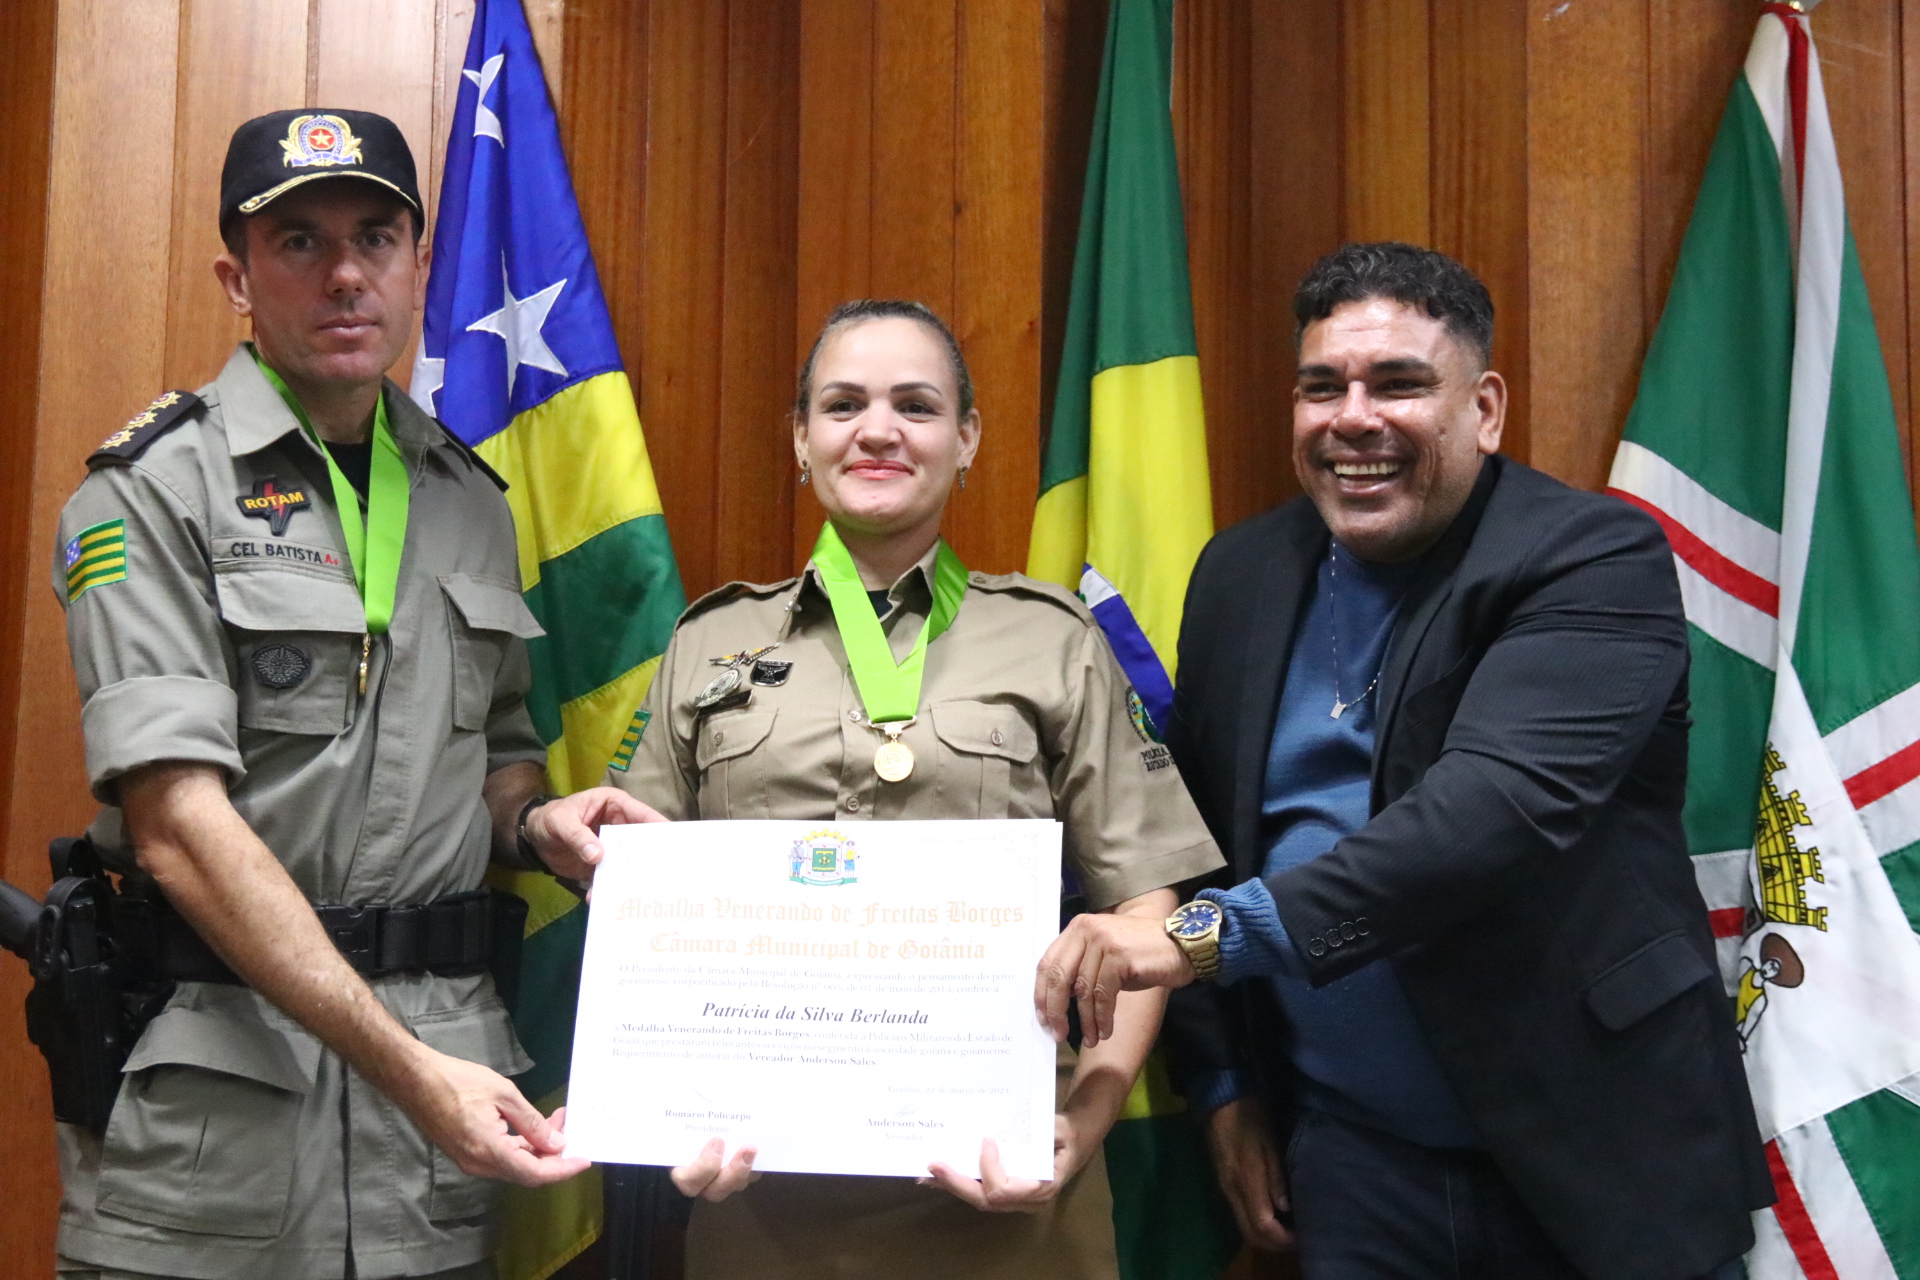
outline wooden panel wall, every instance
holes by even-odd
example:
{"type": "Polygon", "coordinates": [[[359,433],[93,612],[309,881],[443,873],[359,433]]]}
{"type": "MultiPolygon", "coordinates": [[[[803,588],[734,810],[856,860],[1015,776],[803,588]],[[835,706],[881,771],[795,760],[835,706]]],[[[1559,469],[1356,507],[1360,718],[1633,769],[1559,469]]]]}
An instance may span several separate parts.
{"type": "MultiPolygon", "coordinates": [[[[983,444],[965,489],[950,503],[947,534],[966,563],[996,573],[1024,567],[1027,529],[1037,486],[1044,216],[1046,17],[1044,8],[1023,0],[807,0],[801,5],[796,365],[832,306],[854,297],[904,297],[923,301],[947,318],[967,355],[984,424],[983,444]]],[[[789,566],[804,564],[823,516],[810,494],[798,505],[789,566]]]]}
{"type": "Polygon", "coordinates": [[[721,0],[699,5],[577,0],[568,7],[566,129],[582,204],[639,404],[680,567],[691,596],[733,579],[777,580],[805,561],[822,516],[810,495],[799,497],[787,420],[797,366],[831,307],[858,296],[918,298],[945,315],[960,338],[979,390],[986,435],[980,461],[952,505],[948,533],[968,563],[998,571],[1022,566],[1037,465],[1042,279],[1047,25],[1043,12],[1017,0],[810,0],[791,6],[721,0]],[[617,114],[586,107],[619,100],[634,104],[617,114]]]}
{"type": "MultiPolygon", "coordinates": [[[[34,417],[39,370],[50,128],[54,103],[54,48],[58,0],[16,0],[0,7],[0,100],[0,184],[0,362],[0,381],[15,406],[0,459],[0,580],[8,584],[0,593],[0,705],[15,716],[24,667],[38,683],[56,678],[62,663],[59,652],[27,651],[23,626],[27,589],[42,582],[37,573],[50,549],[34,538],[34,417]],[[29,545],[37,546],[39,556],[21,554],[29,545]]],[[[0,953],[0,1166],[9,1169],[0,1203],[0,1274],[45,1275],[50,1267],[55,1155],[46,1068],[25,1040],[21,1008],[30,983],[23,965],[0,953]],[[17,1257],[37,1264],[30,1271],[6,1260],[17,1257]]],[[[0,874],[42,890],[48,878],[43,867],[23,866],[10,845],[0,847],[0,874]]],[[[0,732],[0,783],[12,777],[18,755],[16,734],[0,732]]],[[[0,833],[6,831],[13,798],[12,788],[0,784],[0,833]]]]}
{"type": "MultiPolygon", "coordinates": [[[[1665,297],[1710,143],[1758,17],[1752,0],[1359,0],[1329,5],[1274,5],[1255,0],[1196,0],[1179,9],[1175,107],[1182,154],[1218,522],[1240,519],[1296,491],[1286,456],[1292,288],[1313,257],[1349,239],[1412,238],[1458,256],[1487,282],[1498,313],[1495,360],[1514,392],[1506,450],[1579,486],[1602,485],[1665,297]]],[[[1909,248],[1920,229],[1920,27],[1899,6],[1840,0],[1820,7],[1814,21],[1852,219],[1909,456],[1920,391],[1920,329],[1908,316],[1920,268],[1909,248]]]]}

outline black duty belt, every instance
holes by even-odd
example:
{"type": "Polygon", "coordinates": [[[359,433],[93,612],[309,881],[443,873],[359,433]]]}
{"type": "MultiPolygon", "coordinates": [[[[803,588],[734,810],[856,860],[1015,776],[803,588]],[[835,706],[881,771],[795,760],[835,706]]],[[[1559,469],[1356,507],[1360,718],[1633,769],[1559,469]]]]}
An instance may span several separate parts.
{"type": "MultiPolygon", "coordinates": [[[[314,913],[344,959],[360,974],[369,978],[409,972],[428,972],[448,976],[518,968],[494,963],[510,956],[516,961],[527,910],[525,902],[512,895],[484,889],[449,895],[424,904],[315,905],[314,913]]],[[[197,981],[240,984],[241,980],[186,921],[163,901],[122,897],[117,908],[120,941],[146,956],[156,977],[170,981],[197,981]]]]}

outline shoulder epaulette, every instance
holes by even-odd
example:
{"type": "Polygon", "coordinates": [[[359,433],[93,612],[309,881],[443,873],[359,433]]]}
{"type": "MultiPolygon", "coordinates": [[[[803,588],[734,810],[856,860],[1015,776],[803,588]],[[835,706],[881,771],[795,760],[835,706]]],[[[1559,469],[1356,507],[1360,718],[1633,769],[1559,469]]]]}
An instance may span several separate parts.
{"type": "Polygon", "coordinates": [[[680,625],[697,616],[731,600],[744,596],[766,597],[779,594],[790,589],[799,580],[797,576],[777,583],[766,584],[737,581],[730,582],[706,593],[689,604],[676,624],[680,625]]]}
{"type": "Polygon", "coordinates": [[[471,463],[497,486],[504,493],[510,488],[509,483],[480,456],[475,448],[462,439],[449,427],[438,419],[434,419],[448,440],[469,459],[471,463]]]}
{"type": "Polygon", "coordinates": [[[1090,625],[1098,625],[1087,605],[1073,592],[1055,583],[1032,578],[1022,573],[995,575],[974,571],[970,575],[970,588],[1015,594],[1046,601],[1072,614],[1078,619],[1090,625]]]}
{"type": "Polygon", "coordinates": [[[161,394],[148,407],[103,441],[87,460],[89,468],[111,463],[125,463],[134,460],[162,435],[185,420],[195,411],[203,407],[204,402],[191,391],[173,390],[161,394]]]}

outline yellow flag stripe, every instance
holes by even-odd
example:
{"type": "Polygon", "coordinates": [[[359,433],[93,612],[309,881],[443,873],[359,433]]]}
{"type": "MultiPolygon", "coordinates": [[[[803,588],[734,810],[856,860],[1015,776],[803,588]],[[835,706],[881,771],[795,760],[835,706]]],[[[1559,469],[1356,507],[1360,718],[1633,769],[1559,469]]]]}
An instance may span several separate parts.
{"type": "Polygon", "coordinates": [[[516,417],[504,430],[482,442],[477,451],[509,484],[507,496],[519,535],[522,590],[530,590],[540,580],[540,562],[566,553],[606,530],[639,517],[660,513],[661,505],[627,374],[618,371],[585,380],[516,417]]]}
{"type": "Polygon", "coordinates": [[[1088,478],[1082,475],[1055,485],[1042,494],[1036,506],[1027,567],[1028,576],[1078,591],[1086,561],[1087,529],[1088,478]]]}
{"type": "Polygon", "coordinates": [[[124,563],[126,550],[124,541],[116,541],[88,551],[67,570],[69,579],[83,576],[92,569],[111,563],[124,563]]]}
{"type": "Polygon", "coordinates": [[[126,559],[123,552],[116,552],[88,562],[79,562],[68,574],[69,586],[81,583],[89,579],[111,576],[125,576],[126,559]]]}
{"type": "Polygon", "coordinates": [[[1118,589],[1170,676],[1174,673],[1177,642],[1186,587],[1193,565],[1212,532],[1211,495],[1198,357],[1176,356],[1142,365],[1115,366],[1094,376],[1091,387],[1090,477],[1087,504],[1087,561],[1118,589]]]}
{"type": "Polygon", "coordinates": [[[78,580],[69,579],[68,592],[68,604],[72,603],[88,590],[98,586],[126,580],[127,574],[123,565],[118,568],[92,573],[78,580]]]}
{"type": "Polygon", "coordinates": [[[522,936],[529,938],[580,905],[580,899],[563,887],[551,876],[543,872],[513,871],[496,865],[487,871],[486,880],[492,886],[525,900],[530,908],[522,936]]]}
{"type": "Polygon", "coordinates": [[[563,736],[548,747],[548,775],[558,790],[568,793],[600,784],[630,725],[634,713],[643,703],[661,659],[657,655],[603,686],[561,705],[563,736]]]}
{"type": "Polygon", "coordinates": [[[1187,1101],[1174,1090],[1162,1056],[1157,1050],[1148,1057],[1133,1085],[1119,1115],[1118,1120],[1134,1120],[1175,1113],[1187,1110],[1187,1101]]]}

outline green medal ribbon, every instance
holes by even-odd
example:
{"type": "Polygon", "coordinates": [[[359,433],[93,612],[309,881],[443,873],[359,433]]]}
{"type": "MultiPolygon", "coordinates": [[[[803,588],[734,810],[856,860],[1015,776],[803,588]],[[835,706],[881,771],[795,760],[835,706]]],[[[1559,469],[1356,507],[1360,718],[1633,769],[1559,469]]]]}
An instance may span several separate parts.
{"type": "Polygon", "coordinates": [[[912,719],[917,713],[927,647],[954,621],[968,587],[968,570],[943,539],[939,544],[933,583],[931,611],[910,654],[896,664],[883,629],[850,554],[831,522],[824,525],[811,557],[829,596],[839,634],[858,690],[870,721],[877,725],[912,719]]]}
{"type": "Polygon", "coordinates": [[[317,435],[302,405],[282,378],[253,351],[254,357],[264,377],[276,388],[326,462],[355,583],[363,601],[368,635],[385,634],[392,618],[409,511],[410,483],[403,457],[388,428],[384,391],[376,403],[369,485],[364,516],[359,495],[317,435]]]}

